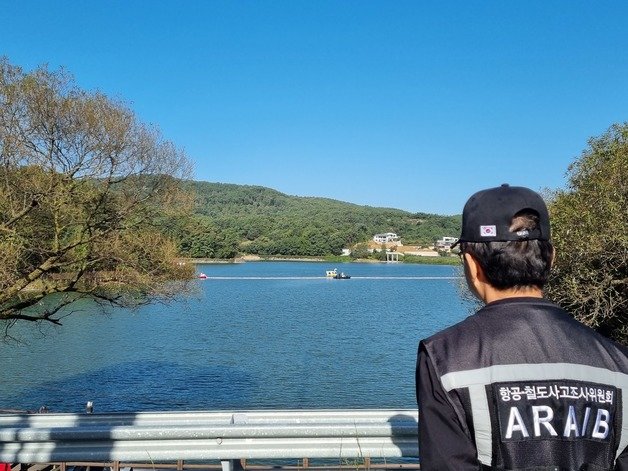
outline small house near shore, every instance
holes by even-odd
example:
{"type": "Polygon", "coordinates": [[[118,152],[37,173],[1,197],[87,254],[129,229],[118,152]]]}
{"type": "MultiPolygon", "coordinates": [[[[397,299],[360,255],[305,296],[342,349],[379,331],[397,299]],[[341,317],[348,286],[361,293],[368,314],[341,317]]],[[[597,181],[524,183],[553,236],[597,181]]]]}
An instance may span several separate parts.
{"type": "Polygon", "coordinates": [[[458,238],[454,237],[442,237],[442,238],[435,241],[434,248],[437,251],[444,251],[448,252],[451,251],[451,246],[455,244],[458,240],[458,238]]]}

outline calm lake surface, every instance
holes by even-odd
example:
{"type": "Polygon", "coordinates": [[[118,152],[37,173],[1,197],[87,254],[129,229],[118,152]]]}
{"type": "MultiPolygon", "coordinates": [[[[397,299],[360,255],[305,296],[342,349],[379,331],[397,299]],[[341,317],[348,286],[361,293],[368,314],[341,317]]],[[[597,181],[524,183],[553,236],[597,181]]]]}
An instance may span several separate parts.
{"type": "Polygon", "coordinates": [[[415,408],[414,373],[418,340],[463,319],[473,308],[461,298],[458,267],[396,264],[335,264],[307,262],[256,262],[252,263],[199,265],[197,269],[210,278],[196,281],[196,292],[168,305],[150,305],[135,311],[116,309],[103,316],[88,302],[77,307],[81,310],[66,318],[62,327],[17,325],[12,334],[22,339],[23,343],[0,343],[2,362],[0,408],[37,409],[45,404],[53,412],[84,412],[86,401],[94,401],[94,412],[166,410],[293,408],[415,408]],[[353,276],[350,280],[324,279],[325,270],[336,268],[353,276]]]}

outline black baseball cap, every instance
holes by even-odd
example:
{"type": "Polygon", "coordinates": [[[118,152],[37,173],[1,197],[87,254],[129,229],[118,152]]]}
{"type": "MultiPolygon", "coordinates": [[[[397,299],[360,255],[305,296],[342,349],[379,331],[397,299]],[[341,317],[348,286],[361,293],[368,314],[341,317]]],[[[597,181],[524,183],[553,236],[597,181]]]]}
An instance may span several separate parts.
{"type": "Polygon", "coordinates": [[[506,183],[501,186],[480,191],[472,195],[464,206],[462,218],[462,234],[454,246],[461,242],[491,242],[495,241],[550,240],[550,227],[548,210],[545,203],[539,194],[530,189],[523,187],[512,187],[506,183]],[[537,229],[510,232],[512,217],[524,210],[530,210],[538,214],[539,220],[537,229]]]}

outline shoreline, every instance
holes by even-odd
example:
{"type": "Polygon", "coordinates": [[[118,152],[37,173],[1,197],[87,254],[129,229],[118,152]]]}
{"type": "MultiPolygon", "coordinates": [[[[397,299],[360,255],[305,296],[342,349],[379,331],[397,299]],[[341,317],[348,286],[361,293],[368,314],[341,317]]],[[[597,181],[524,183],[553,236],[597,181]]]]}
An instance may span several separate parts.
{"type": "Polygon", "coordinates": [[[376,264],[380,263],[384,264],[389,263],[438,265],[444,265],[455,266],[460,264],[458,257],[423,257],[417,260],[416,256],[411,260],[400,260],[397,262],[389,262],[371,259],[355,259],[336,257],[332,259],[328,259],[320,257],[290,257],[272,256],[264,257],[256,255],[245,255],[231,259],[186,258],[177,259],[180,263],[203,264],[229,264],[253,262],[296,262],[341,263],[372,263],[376,264]]]}

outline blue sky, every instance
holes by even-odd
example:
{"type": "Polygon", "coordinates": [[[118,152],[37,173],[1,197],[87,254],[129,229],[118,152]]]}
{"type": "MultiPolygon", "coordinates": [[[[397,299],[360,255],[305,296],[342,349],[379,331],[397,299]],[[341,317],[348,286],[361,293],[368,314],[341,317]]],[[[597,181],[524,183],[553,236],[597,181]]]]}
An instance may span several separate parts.
{"type": "Polygon", "coordinates": [[[470,193],[506,182],[538,189],[564,187],[567,167],[586,147],[588,138],[602,134],[612,123],[627,121],[628,112],[628,2],[611,1],[330,1],[322,0],[226,1],[58,1],[0,0],[0,54],[28,70],[46,62],[53,68],[66,66],[80,86],[127,101],[143,121],[155,124],[194,161],[196,180],[266,186],[291,195],[328,197],[354,203],[444,214],[458,214],[470,193]]]}

